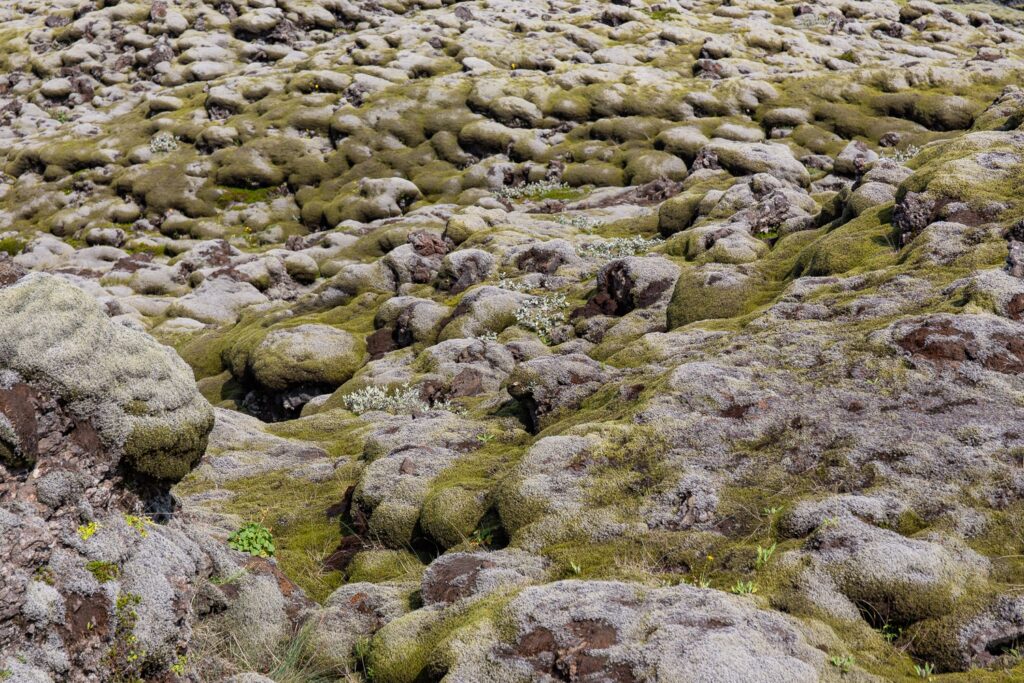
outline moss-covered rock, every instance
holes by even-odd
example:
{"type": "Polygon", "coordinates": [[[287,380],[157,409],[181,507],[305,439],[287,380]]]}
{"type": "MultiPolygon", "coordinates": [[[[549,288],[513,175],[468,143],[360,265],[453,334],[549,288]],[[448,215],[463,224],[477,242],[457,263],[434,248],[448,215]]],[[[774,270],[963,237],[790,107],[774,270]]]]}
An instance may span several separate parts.
{"type": "Polygon", "coordinates": [[[140,473],[160,479],[180,479],[201,457],[214,422],[212,409],[196,388],[194,377],[187,365],[169,348],[160,345],[148,335],[111,321],[90,296],[61,278],[45,275],[32,275],[0,291],[0,316],[10,325],[0,341],[0,366],[44,387],[64,399],[75,414],[92,423],[108,447],[122,453],[128,465],[140,473]]]}
{"type": "Polygon", "coordinates": [[[748,301],[757,292],[761,277],[747,267],[722,264],[709,264],[695,267],[684,268],[677,282],[667,310],[667,320],[669,329],[701,320],[734,317],[745,311],[748,301]]]}

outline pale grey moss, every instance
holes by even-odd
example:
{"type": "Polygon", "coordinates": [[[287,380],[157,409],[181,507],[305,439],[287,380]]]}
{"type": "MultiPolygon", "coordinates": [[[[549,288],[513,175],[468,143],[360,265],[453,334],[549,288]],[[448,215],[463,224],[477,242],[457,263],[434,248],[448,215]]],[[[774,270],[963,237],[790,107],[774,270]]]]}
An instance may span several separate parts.
{"type": "Polygon", "coordinates": [[[196,388],[192,371],[170,348],[161,345],[146,334],[112,322],[94,299],[62,278],[46,274],[31,274],[12,286],[0,290],[0,319],[5,320],[5,334],[0,337],[0,365],[51,391],[66,402],[74,414],[93,423],[106,446],[122,453],[136,471],[162,479],[181,479],[201,457],[213,423],[212,409],[196,388]]]}

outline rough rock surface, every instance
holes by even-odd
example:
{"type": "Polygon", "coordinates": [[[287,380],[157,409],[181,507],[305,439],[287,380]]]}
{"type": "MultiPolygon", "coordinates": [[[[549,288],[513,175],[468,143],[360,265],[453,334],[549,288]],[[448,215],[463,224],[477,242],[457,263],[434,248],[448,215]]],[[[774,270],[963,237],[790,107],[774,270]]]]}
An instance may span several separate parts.
{"type": "Polygon", "coordinates": [[[466,0],[15,0],[0,3],[0,681],[472,682],[1017,680],[1024,678],[1024,553],[1019,523],[1024,506],[1024,10],[1019,2],[892,0],[466,0]]]}

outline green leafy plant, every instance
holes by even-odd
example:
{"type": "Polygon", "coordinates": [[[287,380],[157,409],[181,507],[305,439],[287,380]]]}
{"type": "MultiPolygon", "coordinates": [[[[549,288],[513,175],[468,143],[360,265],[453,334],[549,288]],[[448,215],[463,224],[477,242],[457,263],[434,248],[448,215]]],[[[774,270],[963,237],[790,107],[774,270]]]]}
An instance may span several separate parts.
{"type": "Polygon", "coordinates": [[[757,548],[757,554],[756,567],[759,569],[767,565],[776,550],[777,544],[773,542],[769,547],[761,547],[760,544],[757,548]]]}
{"type": "Polygon", "coordinates": [[[188,659],[186,655],[180,655],[175,662],[170,668],[171,672],[180,677],[185,675],[188,664],[188,659]]]}
{"type": "Polygon", "coordinates": [[[87,541],[94,536],[100,527],[100,524],[94,521],[81,525],[77,529],[77,534],[82,541],[87,541]]]}
{"type": "Polygon", "coordinates": [[[148,518],[125,514],[123,520],[143,538],[147,538],[148,534],[147,526],[154,523],[148,518]]]}
{"type": "Polygon", "coordinates": [[[712,569],[715,558],[713,554],[707,554],[700,573],[695,577],[694,584],[702,588],[709,588],[711,585],[709,574],[712,569]]]}
{"type": "Polygon", "coordinates": [[[578,563],[574,561],[570,561],[570,567],[572,571],[575,575],[580,575],[582,572],[582,567],[578,563]]]}
{"type": "Polygon", "coordinates": [[[150,141],[150,150],[154,153],[166,153],[176,151],[179,147],[179,141],[174,135],[168,132],[164,131],[153,136],[150,141]]]}
{"type": "Polygon", "coordinates": [[[495,533],[501,528],[500,523],[482,523],[479,528],[474,531],[470,540],[472,544],[484,547],[489,547],[493,545],[494,541],[495,533]]]}
{"type": "Polygon", "coordinates": [[[375,677],[373,669],[369,664],[369,661],[372,647],[370,638],[363,637],[356,641],[353,648],[353,655],[357,669],[362,671],[366,680],[372,682],[375,677]]]}
{"type": "Polygon", "coordinates": [[[915,672],[918,678],[926,679],[930,680],[934,673],[934,666],[930,663],[926,663],[922,665],[915,665],[915,672]]]}
{"type": "Polygon", "coordinates": [[[143,679],[142,673],[146,652],[140,648],[137,637],[134,632],[138,619],[137,607],[141,602],[141,597],[131,593],[120,593],[115,601],[115,617],[116,623],[111,645],[104,658],[109,673],[107,680],[117,683],[141,683],[143,679]]]}
{"type": "Polygon", "coordinates": [[[420,398],[420,388],[404,384],[394,388],[376,385],[370,385],[347,394],[342,400],[346,408],[357,415],[373,411],[380,411],[395,414],[407,414],[432,410],[442,410],[456,413],[458,409],[447,401],[435,401],[428,403],[420,398]]]}
{"type": "Polygon", "coordinates": [[[748,595],[757,593],[758,587],[753,581],[744,581],[738,580],[734,586],[729,591],[738,595],[748,595]]]}
{"type": "Polygon", "coordinates": [[[539,181],[513,187],[498,188],[494,193],[498,198],[509,202],[517,200],[566,199],[571,199],[578,196],[579,192],[564,183],[552,181],[539,181]]]}
{"type": "Polygon", "coordinates": [[[251,555],[262,557],[272,557],[275,552],[275,548],[271,531],[260,523],[256,522],[249,522],[231,534],[228,539],[229,547],[251,555]]]}
{"type": "Polygon", "coordinates": [[[104,561],[91,561],[86,564],[86,569],[101,583],[106,583],[120,578],[120,569],[116,563],[104,561]]]}
{"type": "Polygon", "coordinates": [[[854,665],[854,657],[851,655],[834,655],[829,658],[830,664],[838,669],[843,673],[848,673],[854,665]]]}
{"type": "Polygon", "coordinates": [[[892,643],[902,637],[903,633],[903,629],[890,623],[886,622],[882,627],[880,632],[882,637],[889,643],[892,643]]]}
{"type": "Polygon", "coordinates": [[[33,576],[34,580],[50,585],[54,585],[55,579],[52,569],[47,566],[41,566],[35,570],[33,576]]]}
{"type": "Polygon", "coordinates": [[[821,523],[818,529],[821,530],[838,527],[838,520],[834,518],[829,517],[824,519],[821,523]]]}
{"type": "Polygon", "coordinates": [[[602,242],[585,243],[577,247],[577,254],[583,257],[591,257],[605,259],[613,259],[645,253],[662,244],[663,240],[659,238],[647,239],[639,235],[627,238],[615,238],[602,242]]]}

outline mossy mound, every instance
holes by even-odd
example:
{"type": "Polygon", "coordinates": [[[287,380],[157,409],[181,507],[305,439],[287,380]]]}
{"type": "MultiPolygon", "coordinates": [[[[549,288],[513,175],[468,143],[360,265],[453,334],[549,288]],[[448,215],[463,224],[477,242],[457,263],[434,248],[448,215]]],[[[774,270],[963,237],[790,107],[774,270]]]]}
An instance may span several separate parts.
{"type": "Polygon", "coordinates": [[[161,479],[181,479],[203,455],[213,422],[213,411],[196,388],[193,372],[170,348],[162,346],[144,333],[113,322],[90,296],[61,278],[36,273],[0,291],[0,316],[10,325],[0,340],[0,367],[10,370],[32,383],[38,383],[67,401],[73,412],[92,423],[109,449],[122,452],[129,465],[139,473],[161,479]]]}

